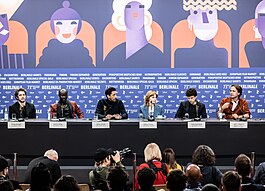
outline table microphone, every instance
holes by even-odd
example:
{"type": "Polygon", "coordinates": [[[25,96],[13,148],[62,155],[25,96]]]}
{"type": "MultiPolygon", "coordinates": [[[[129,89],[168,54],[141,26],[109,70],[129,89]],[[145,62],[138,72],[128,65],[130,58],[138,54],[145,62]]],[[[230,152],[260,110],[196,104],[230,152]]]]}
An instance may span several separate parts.
{"type": "Polygon", "coordinates": [[[239,107],[241,112],[243,113],[243,117],[238,119],[240,120],[238,121],[247,121],[247,118],[244,117],[245,113],[243,109],[241,108],[244,107],[244,106],[240,107],[239,107]]]}

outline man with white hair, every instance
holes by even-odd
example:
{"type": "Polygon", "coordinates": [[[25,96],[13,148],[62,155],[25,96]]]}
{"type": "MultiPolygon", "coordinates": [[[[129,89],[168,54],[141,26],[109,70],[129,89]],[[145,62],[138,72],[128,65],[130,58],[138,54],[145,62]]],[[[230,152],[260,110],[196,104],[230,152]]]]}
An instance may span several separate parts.
{"type": "Polygon", "coordinates": [[[24,183],[30,183],[31,177],[31,173],[32,169],[40,163],[42,163],[49,169],[51,176],[53,186],[57,180],[61,177],[61,170],[58,162],[58,154],[55,150],[51,149],[45,152],[44,156],[39,157],[32,160],[30,162],[28,166],[27,170],[25,174],[25,178],[24,183]]]}

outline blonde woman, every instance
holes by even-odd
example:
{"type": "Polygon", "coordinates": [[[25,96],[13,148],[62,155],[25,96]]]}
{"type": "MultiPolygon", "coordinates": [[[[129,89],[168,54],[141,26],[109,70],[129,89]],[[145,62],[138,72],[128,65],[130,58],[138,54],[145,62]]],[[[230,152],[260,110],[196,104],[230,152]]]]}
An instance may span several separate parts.
{"type": "Polygon", "coordinates": [[[140,106],[139,115],[139,116],[142,115],[144,119],[146,119],[148,118],[150,114],[155,118],[160,115],[160,116],[164,116],[164,110],[162,105],[157,104],[157,100],[158,94],[153,90],[149,90],[146,94],[144,100],[144,105],[140,106]]]}
{"type": "MultiPolygon", "coordinates": [[[[161,151],[159,147],[156,143],[149,143],[144,150],[145,163],[143,163],[139,166],[138,171],[144,168],[149,168],[153,169],[156,175],[156,178],[153,185],[166,184],[166,177],[169,171],[168,167],[165,163],[161,162],[162,160],[162,156],[161,151]]],[[[139,189],[139,185],[136,177],[136,189],[139,189]]]]}

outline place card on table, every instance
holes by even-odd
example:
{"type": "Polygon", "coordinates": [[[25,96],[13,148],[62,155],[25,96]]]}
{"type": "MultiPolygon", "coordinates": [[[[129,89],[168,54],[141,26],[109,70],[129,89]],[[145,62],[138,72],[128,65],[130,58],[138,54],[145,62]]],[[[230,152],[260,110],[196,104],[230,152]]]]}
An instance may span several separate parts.
{"type": "Polygon", "coordinates": [[[50,121],[49,124],[49,128],[54,129],[67,129],[67,122],[65,121],[50,121]]]}
{"type": "Polygon", "coordinates": [[[139,129],[157,129],[157,122],[144,121],[140,121],[139,124],[139,129]]]}
{"type": "Polygon", "coordinates": [[[25,122],[11,121],[7,123],[7,128],[10,129],[25,129],[25,122]]]}
{"type": "Polygon", "coordinates": [[[106,121],[92,121],[92,129],[106,129],[110,128],[110,122],[106,121]]]}
{"type": "Polygon", "coordinates": [[[188,124],[188,129],[205,129],[206,127],[205,122],[192,121],[188,122],[187,126],[188,124]]]}
{"type": "Polygon", "coordinates": [[[248,128],[248,122],[246,121],[230,121],[230,128],[244,129],[248,128]]]}

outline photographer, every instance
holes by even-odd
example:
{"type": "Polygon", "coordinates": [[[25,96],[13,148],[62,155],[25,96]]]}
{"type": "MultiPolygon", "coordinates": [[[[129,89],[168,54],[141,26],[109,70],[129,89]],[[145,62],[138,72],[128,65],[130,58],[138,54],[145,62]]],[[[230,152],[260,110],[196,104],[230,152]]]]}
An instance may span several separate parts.
{"type": "Polygon", "coordinates": [[[124,168],[124,167],[121,162],[121,158],[120,153],[119,151],[112,152],[114,151],[112,149],[98,148],[95,153],[94,155],[95,165],[95,169],[89,172],[89,181],[93,189],[93,190],[97,190],[108,191],[109,189],[107,183],[107,175],[109,171],[112,167],[118,166],[124,168]]]}

